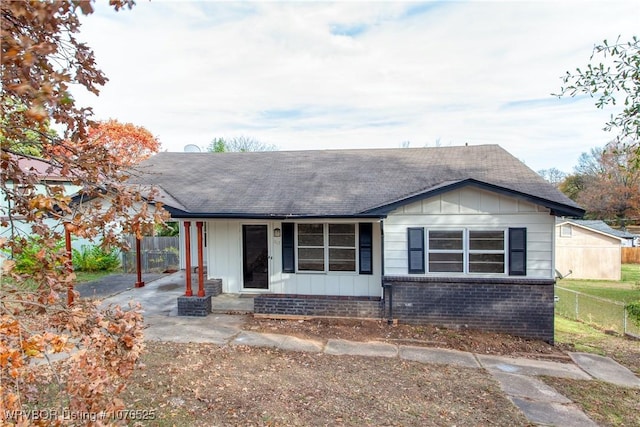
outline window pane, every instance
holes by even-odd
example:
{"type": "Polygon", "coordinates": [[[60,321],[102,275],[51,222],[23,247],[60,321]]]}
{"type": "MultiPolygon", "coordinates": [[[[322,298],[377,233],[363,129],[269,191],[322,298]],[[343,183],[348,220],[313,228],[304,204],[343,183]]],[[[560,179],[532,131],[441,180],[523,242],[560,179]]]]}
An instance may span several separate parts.
{"type": "Polygon", "coordinates": [[[329,224],[329,246],[355,247],[355,224],[329,224]]]}
{"type": "Polygon", "coordinates": [[[298,270],[309,271],[324,271],[324,248],[298,248],[298,270]]]}
{"type": "Polygon", "coordinates": [[[476,273],[504,273],[504,254],[469,254],[469,272],[476,273]]]}
{"type": "Polygon", "coordinates": [[[298,245],[301,246],[320,246],[320,247],[324,245],[324,237],[323,224],[298,224],[298,245]]]}
{"type": "Polygon", "coordinates": [[[463,272],[463,253],[429,253],[429,272],[463,272]]]}
{"type": "Polygon", "coordinates": [[[332,234],[336,233],[339,234],[355,234],[355,224],[329,224],[329,233],[332,234]]]}
{"type": "Polygon", "coordinates": [[[504,231],[469,231],[469,250],[504,250],[504,231]]]}
{"type": "Polygon", "coordinates": [[[315,246],[322,247],[324,244],[324,237],[322,234],[318,235],[313,235],[307,234],[303,235],[299,234],[298,237],[298,246],[315,246]]]}
{"type": "Polygon", "coordinates": [[[355,261],[355,249],[337,249],[329,248],[329,271],[355,271],[356,262],[355,261]]]}
{"type": "Polygon", "coordinates": [[[429,250],[463,250],[463,235],[462,231],[429,231],[429,250]]]}

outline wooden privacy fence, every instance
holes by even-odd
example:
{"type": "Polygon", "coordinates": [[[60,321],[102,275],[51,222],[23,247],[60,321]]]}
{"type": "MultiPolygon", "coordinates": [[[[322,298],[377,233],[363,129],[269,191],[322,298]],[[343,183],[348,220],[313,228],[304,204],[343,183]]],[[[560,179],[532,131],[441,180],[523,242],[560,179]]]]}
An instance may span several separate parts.
{"type": "MultiPolygon", "coordinates": [[[[143,273],[158,272],[175,269],[179,269],[179,237],[153,236],[145,236],[141,241],[141,265],[143,273]]],[[[124,236],[131,250],[127,252],[122,252],[122,264],[124,272],[135,272],[136,266],[136,247],[135,236],[124,236]]]]}
{"type": "Polygon", "coordinates": [[[640,264],[640,247],[622,247],[622,264],[640,264]]]}

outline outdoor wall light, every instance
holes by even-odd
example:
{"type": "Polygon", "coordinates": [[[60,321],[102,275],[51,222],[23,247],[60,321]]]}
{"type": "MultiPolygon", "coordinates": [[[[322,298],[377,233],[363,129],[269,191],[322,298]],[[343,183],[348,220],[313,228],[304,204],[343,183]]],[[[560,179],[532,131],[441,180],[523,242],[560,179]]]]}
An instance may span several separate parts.
{"type": "Polygon", "coordinates": [[[279,228],[275,228],[274,231],[274,237],[280,237],[281,235],[281,229],[279,228]]]}

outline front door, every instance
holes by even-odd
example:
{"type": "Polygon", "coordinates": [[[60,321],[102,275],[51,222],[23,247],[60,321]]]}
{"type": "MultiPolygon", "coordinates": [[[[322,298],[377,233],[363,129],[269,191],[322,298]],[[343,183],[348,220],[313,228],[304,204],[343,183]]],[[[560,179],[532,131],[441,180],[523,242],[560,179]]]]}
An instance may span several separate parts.
{"type": "Polygon", "coordinates": [[[244,288],[255,289],[268,289],[269,285],[269,267],[268,242],[267,225],[243,225],[243,272],[244,288]]]}

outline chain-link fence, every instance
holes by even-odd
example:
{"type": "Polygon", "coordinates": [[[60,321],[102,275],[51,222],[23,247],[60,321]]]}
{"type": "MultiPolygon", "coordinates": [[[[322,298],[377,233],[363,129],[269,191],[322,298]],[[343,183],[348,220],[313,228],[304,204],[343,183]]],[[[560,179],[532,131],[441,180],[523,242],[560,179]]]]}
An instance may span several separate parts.
{"type": "Polygon", "coordinates": [[[555,298],[556,296],[555,309],[556,313],[564,317],[574,320],[578,320],[586,323],[595,325],[602,329],[614,331],[620,334],[627,334],[640,338],[640,328],[630,317],[623,303],[593,296],[557,286],[555,288],[555,298]]]}
{"type": "MultiPolygon", "coordinates": [[[[179,269],[179,239],[177,236],[173,237],[156,236],[154,237],[143,237],[141,244],[141,267],[143,273],[158,272],[169,270],[175,270],[179,269]]],[[[127,241],[132,250],[126,252],[122,252],[122,265],[124,272],[130,273],[136,271],[136,267],[135,236],[126,236],[127,241]]]]}

